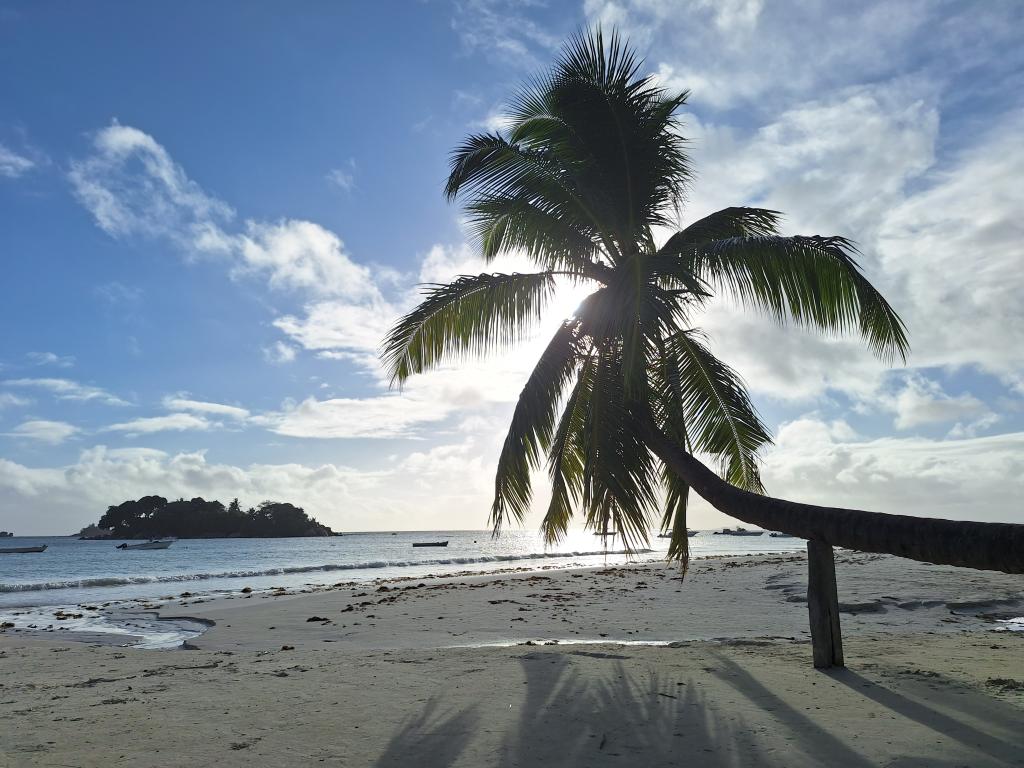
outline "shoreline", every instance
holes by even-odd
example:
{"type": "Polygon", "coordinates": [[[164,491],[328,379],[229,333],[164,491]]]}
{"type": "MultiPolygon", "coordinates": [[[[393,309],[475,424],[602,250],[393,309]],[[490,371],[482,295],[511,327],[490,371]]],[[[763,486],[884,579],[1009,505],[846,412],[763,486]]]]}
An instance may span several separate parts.
{"type": "Polygon", "coordinates": [[[821,672],[812,669],[802,577],[807,567],[804,555],[750,556],[696,560],[682,585],[676,568],[659,563],[601,568],[382,580],[303,592],[237,593],[217,600],[179,598],[159,613],[215,623],[178,653],[67,641],[66,633],[0,635],[0,766],[38,767],[131,765],[140,768],[215,764],[228,768],[262,765],[406,766],[413,754],[421,768],[644,765],[659,768],[689,764],[738,768],[867,768],[878,765],[973,766],[1024,766],[1024,673],[1024,632],[992,632],[997,616],[1024,611],[1024,577],[920,564],[885,556],[839,553],[837,569],[848,668],[821,672]]]}
{"type": "MultiPolygon", "coordinates": [[[[505,647],[527,642],[591,643],[610,642],[669,644],[682,641],[768,637],[806,641],[805,556],[801,552],[769,555],[711,556],[693,560],[686,582],[680,582],[678,567],[658,560],[604,567],[562,568],[555,565],[338,582],[333,584],[259,590],[243,587],[230,593],[208,594],[185,592],[155,600],[127,601],[78,615],[81,626],[72,621],[45,621],[49,607],[28,615],[35,628],[23,616],[20,625],[0,632],[1,636],[119,645],[143,639],[150,648],[181,647],[227,650],[272,650],[287,645],[352,647],[368,650],[464,646],[505,647]],[[648,606],[658,608],[658,621],[652,620],[648,606]],[[98,626],[109,622],[106,633],[98,626]]],[[[837,561],[843,633],[1024,629],[1008,620],[1024,616],[1024,578],[1001,574],[946,568],[884,556],[840,552],[837,561]]]]}

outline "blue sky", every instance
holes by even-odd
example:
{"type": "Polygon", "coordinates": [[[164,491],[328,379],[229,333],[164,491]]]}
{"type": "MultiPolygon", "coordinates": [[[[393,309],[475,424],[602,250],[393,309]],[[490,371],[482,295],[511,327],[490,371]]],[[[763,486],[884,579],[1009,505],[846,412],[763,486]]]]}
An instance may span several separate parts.
{"type": "MultiPolygon", "coordinates": [[[[705,320],[718,352],[743,373],[778,442],[764,457],[769,491],[800,499],[890,511],[980,519],[1020,520],[1024,438],[1024,327],[1022,251],[1024,88],[1024,7],[1015,2],[793,3],[475,1],[343,4],[203,3],[152,5],[0,2],[0,528],[46,533],[67,532],[95,519],[108,504],[146,493],[292,500],[339,529],[483,527],[502,430],[541,336],[515,352],[418,378],[401,394],[388,392],[373,351],[390,322],[415,302],[416,285],[483,269],[442,191],[448,153],[467,133],[500,127],[501,104],[521,82],[550,62],[568,33],[597,22],[626,32],[665,86],[693,91],[685,120],[699,174],[686,218],[733,204],[761,204],[784,210],[790,232],[850,235],[862,245],[864,268],[909,322],[913,352],[908,367],[889,370],[852,341],[821,339],[721,304],[705,320]]],[[[697,505],[696,525],[722,524],[719,514],[697,505]]],[[[545,322],[549,328],[577,297],[566,295],[545,322]]],[[[528,267],[513,254],[496,269],[528,267]]]]}

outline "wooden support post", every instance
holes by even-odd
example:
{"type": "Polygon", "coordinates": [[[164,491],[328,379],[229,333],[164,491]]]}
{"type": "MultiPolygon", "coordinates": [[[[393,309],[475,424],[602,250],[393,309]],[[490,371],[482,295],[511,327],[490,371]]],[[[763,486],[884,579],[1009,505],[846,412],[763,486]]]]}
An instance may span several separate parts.
{"type": "Polygon", "coordinates": [[[833,548],[830,544],[816,540],[808,540],[808,606],[814,665],[817,669],[844,665],[833,548]]]}

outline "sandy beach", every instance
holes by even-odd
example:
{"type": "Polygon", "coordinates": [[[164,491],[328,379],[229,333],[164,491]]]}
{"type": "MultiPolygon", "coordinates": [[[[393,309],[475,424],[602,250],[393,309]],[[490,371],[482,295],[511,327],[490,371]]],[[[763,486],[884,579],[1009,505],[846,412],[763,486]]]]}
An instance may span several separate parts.
{"type": "Polygon", "coordinates": [[[928,565],[882,556],[843,553],[837,564],[848,668],[823,674],[810,668],[803,556],[757,556],[697,561],[683,584],[676,568],[659,563],[602,569],[554,570],[392,581],[296,592],[244,593],[214,600],[179,598],[159,608],[161,616],[191,616],[213,624],[187,651],[151,651],[103,646],[25,632],[0,634],[0,766],[305,766],[548,766],[620,765],[767,766],[1024,766],[1024,632],[994,631],[997,619],[1024,614],[1024,578],[928,565]]]}

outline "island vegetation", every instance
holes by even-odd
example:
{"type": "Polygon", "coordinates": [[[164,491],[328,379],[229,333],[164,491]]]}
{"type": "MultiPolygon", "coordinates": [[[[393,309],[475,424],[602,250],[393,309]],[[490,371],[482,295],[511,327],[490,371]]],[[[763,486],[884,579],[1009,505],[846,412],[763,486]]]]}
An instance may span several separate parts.
{"type": "Polygon", "coordinates": [[[244,510],[236,497],[227,506],[216,500],[208,501],[200,497],[170,501],[163,497],[152,495],[110,506],[95,526],[89,526],[81,532],[81,538],[105,538],[142,539],[168,537],[185,538],[257,538],[327,536],[333,535],[331,529],[312,518],[301,508],[289,503],[267,501],[244,510]]]}

